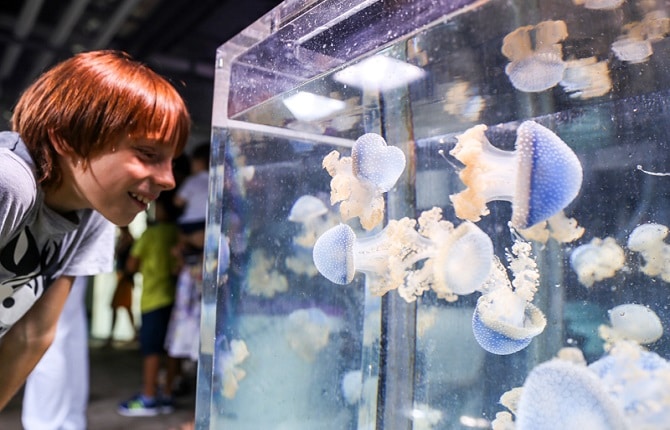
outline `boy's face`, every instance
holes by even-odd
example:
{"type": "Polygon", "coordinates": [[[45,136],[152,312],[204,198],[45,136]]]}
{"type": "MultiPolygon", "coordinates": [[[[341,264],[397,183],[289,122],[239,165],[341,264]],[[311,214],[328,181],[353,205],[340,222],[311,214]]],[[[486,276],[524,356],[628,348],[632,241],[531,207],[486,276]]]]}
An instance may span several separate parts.
{"type": "Polygon", "coordinates": [[[174,148],[146,140],[136,140],[126,139],[115,144],[114,148],[90,159],[86,168],[76,166],[74,170],[75,181],[80,194],[85,198],[90,206],[116,225],[126,225],[132,221],[138,213],[147,209],[149,203],[157,198],[160,192],[174,188],[175,184],[172,171],[172,162],[174,155],[174,148]]]}

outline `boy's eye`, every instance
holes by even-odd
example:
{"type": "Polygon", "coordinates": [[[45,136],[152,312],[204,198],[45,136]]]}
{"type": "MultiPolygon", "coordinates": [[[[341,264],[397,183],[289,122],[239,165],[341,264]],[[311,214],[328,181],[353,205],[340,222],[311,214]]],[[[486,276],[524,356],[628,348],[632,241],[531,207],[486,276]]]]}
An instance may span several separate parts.
{"type": "Polygon", "coordinates": [[[136,150],[140,156],[141,158],[149,160],[150,160],[156,157],[155,151],[145,148],[136,148],[136,150]]]}

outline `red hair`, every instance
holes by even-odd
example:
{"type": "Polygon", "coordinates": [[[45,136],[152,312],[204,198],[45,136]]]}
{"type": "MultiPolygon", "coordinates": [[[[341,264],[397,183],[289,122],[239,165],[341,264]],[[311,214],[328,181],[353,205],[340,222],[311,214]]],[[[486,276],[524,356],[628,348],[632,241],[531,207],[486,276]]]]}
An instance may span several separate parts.
{"type": "Polygon", "coordinates": [[[18,133],[26,144],[36,164],[39,183],[59,186],[62,178],[54,145],[61,145],[62,149],[86,160],[113,146],[116,141],[124,138],[147,139],[159,144],[175,147],[175,156],[181,153],[186,143],[190,128],[190,117],[183,99],[169,82],[146,66],[132,59],[128,54],[119,51],[104,50],[80,53],[60,63],[40,76],[35,82],[24,91],[17,103],[12,118],[12,129],[18,133]]]}

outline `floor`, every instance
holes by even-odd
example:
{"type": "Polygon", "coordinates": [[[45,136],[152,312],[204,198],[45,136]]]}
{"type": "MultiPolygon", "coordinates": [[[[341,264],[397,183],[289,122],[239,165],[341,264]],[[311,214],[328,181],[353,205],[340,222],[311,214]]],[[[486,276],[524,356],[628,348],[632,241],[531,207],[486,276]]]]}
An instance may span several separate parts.
{"type": "MultiPolygon", "coordinates": [[[[191,387],[186,394],[175,398],[175,413],[153,417],[124,417],[117,414],[116,410],[117,404],[138,392],[141,381],[141,357],[136,345],[117,344],[112,347],[105,347],[93,339],[90,343],[90,395],[88,413],[88,428],[96,430],[165,430],[178,429],[180,425],[192,419],[194,413],[195,403],[194,379],[195,369],[191,369],[187,366],[187,381],[191,387]]],[[[21,393],[19,393],[0,414],[0,430],[18,430],[22,428],[20,419],[21,409],[21,393]]]]}

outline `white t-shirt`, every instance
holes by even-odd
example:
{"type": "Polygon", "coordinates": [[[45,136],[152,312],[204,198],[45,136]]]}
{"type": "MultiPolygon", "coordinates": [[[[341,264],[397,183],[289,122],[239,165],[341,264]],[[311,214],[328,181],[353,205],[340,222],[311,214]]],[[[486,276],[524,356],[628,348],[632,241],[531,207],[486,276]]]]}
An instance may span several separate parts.
{"type": "Polygon", "coordinates": [[[77,211],[78,222],[67,219],[44,205],[44,194],[35,177],[34,163],[25,145],[16,132],[0,132],[0,338],[27,312],[55,279],[61,276],[81,276],[113,271],[114,243],[114,226],[97,212],[90,209],[77,211]]]}
{"type": "Polygon", "coordinates": [[[205,221],[207,213],[208,189],[208,171],[204,171],[192,175],[186,178],[177,191],[177,196],[186,202],[183,214],[179,217],[178,222],[180,224],[205,221]]]}

